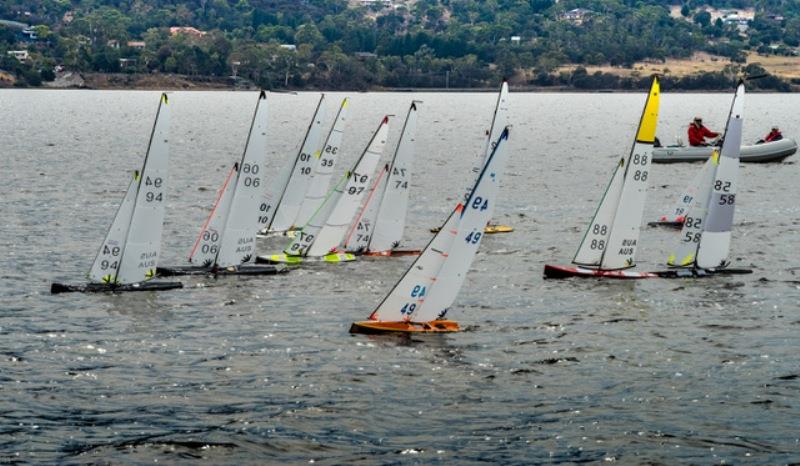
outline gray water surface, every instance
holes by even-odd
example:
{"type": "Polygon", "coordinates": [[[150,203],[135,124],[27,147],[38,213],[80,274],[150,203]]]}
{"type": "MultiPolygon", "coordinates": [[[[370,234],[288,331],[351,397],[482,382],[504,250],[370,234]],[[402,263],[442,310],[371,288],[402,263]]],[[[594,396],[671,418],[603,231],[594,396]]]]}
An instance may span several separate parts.
{"type": "MultiPolygon", "coordinates": [[[[617,461],[624,464],[782,464],[800,461],[800,341],[797,164],[742,165],[731,256],[734,266],[754,268],[752,275],[690,280],[619,282],[587,280],[543,281],[544,263],[568,264],[618,157],[629,150],[645,94],[512,94],[511,155],[495,219],[516,228],[514,234],[487,236],[450,316],[462,324],[462,334],[409,338],[349,336],[350,322],[365,319],[414,258],[367,259],[354,263],[304,268],[279,277],[184,278],[186,289],[157,293],[49,295],[51,281],[82,282],[133,171],[140,168],[158,103],[158,93],[134,91],[0,91],[0,214],[0,463],[91,462],[249,464],[562,463],[617,461]]],[[[396,114],[388,146],[394,148],[410,100],[421,99],[417,155],[405,246],[420,247],[430,239],[428,229],[441,223],[466,187],[474,154],[482,149],[496,94],[354,94],[337,173],[354,161],[385,113],[396,114]]],[[[163,245],[163,265],[183,264],[227,170],[241,156],[257,93],[172,92],[171,173],[163,245]]],[[[271,134],[269,162],[273,174],[294,155],[319,94],[269,95],[271,134]]],[[[712,129],[723,129],[731,95],[664,94],[658,134],[664,143],[683,133],[690,118],[700,113],[712,129]]],[[[744,140],[753,141],[778,123],[787,136],[800,137],[800,95],[747,95],[744,140]]],[[[661,216],[700,165],[653,165],[645,221],[661,216]]],[[[643,271],[661,267],[677,232],[643,227],[638,258],[643,271]]],[[[277,251],[285,244],[279,239],[261,243],[263,252],[277,251]]]]}

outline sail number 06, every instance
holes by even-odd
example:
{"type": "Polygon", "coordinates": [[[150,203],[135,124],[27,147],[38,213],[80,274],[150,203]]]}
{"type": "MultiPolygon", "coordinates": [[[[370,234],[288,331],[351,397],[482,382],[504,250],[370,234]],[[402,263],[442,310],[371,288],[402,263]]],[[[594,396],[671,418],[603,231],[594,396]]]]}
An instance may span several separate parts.
{"type": "MultiPolygon", "coordinates": [[[[243,163],[241,172],[247,175],[257,175],[260,170],[259,164],[243,163]]],[[[260,177],[254,176],[245,176],[243,182],[244,186],[249,187],[260,187],[260,177]]]]}

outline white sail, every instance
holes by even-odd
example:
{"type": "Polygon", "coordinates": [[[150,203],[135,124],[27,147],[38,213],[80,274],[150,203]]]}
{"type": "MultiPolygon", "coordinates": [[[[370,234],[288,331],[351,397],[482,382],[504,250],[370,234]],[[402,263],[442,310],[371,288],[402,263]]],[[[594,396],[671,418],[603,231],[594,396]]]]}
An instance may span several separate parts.
{"type": "Polygon", "coordinates": [[[730,250],[731,232],[734,217],[742,133],[745,89],[744,83],[740,81],[735,95],[725,132],[717,169],[711,191],[707,216],[697,253],[697,267],[702,268],[723,267],[727,265],[730,250]]]}
{"type": "Polygon", "coordinates": [[[166,94],[162,94],[161,100],[145,160],[140,177],[131,219],[123,249],[120,258],[120,263],[114,283],[125,284],[137,283],[154,277],[160,252],[168,180],[169,150],[168,138],[170,122],[168,100],[166,94]]]}
{"type": "Polygon", "coordinates": [[[261,90],[242,158],[238,168],[233,196],[226,220],[215,265],[222,268],[236,266],[250,261],[255,258],[256,246],[256,234],[258,230],[259,206],[263,199],[265,186],[263,177],[267,146],[268,107],[265,92],[261,90]]]}
{"type": "Polygon", "coordinates": [[[617,270],[634,266],[648,184],[649,168],[656,130],[660,99],[660,85],[658,79],[654,78],[642,112],[632,148],[627,158],[621,158],[609,189],[613,190],[614,196],[605,195],[597,212],[586,233],[573,262],[582,265],[596,265],[603,270],[617,270]],[[621,187],[617,184],[621,172],[621,187]]]}
{"type": "Polygon", "coordinates": [[[663,216],[659,219],[662,221],[679,222],[683,222],[694,200],[697,195],[703,176],[703,170],[696,173],[689,184],[676,200],[674,207],[669,214],[663,216]]]}
{"type": "Polygon", "coordinates": [[[265,210],[273,214],[275,218],[267,219],[271,222],[265,226],[274,231],[286,231],[294,226],[302,203],[311,181],[314,168],[320,159],[323,131],[322,122],[327,112],[325,95],[322,94],[295,161],[287,166],[289,171],[285,183],[281,187],[279,195],[270,194],[270,199],[265,200],[265,210]]]}
{"type": "Polygon", "coordinates": [[[431,289],[447,257],[456,236],[458,226],[464,206],[459,203],[447,219],[443,226],[406,271],[399,281],[372,313],[369,318],[373,320],[393,322],[408,320],[410,315],[423,304],[427,296],[427,291],[431,289]]]}
{"type": "Polygon", "coordinates": [[[201,266],[210,268],[215,265],[220,246],[225,224],[231,205],[238,172],[238,163],[236,163],[230,171],[224,183],[218,192],[217,198],[207,219],[203,225],[189,255],[189,262],[201,266]]]}
{"type": "Polygon", "coordinates": [[[116,273],[119,267],[119,261],[125,241],[125,237],[129,228],[134,206],[140,178],[139,172],[135,171],[125,195],[118,209],[114,219],[99,250],[89,273],[89,281],[93,283],[102,283],[111,284],[116,278],[116,273]]]}
{"type": "Polygon", "coordinates": [[[305,256],[312,245],[316,240],[319,233],[325,225],[327,220],[335,208],[344,191],[342,188],[347,182],[349,177],[345,176],[340,179],[334,187],[328,194],[319,207],[316,212],[313,213],[311,218],[301,230],[297,230],[292,241],[284,250],[285,255],[298,256],[305,256]]]}
{"type": "Polygon", "coordinates": [[[600,266],[603,254],[606,248],[624,183],[624,158],[621,158],[616,167],[595,213],[590,222],[572,262],[577,265],[588,266],[600,266]]]}
{"type": "Polygon", "coordinates": [[[464,199],[468,198],[474,185],[475,180],[479,175],[484,165],[486,160],[494,149],[494,145],[498,140],[501,133],[508,124],[508,114],[509,92],[508,84],[505,80],[501,86],[492,121],[490,128],[486,135],[484,150],[476,155],[473,164],[472,171],[473,175],[467,188],[464,199]]]}
{"type": "Polygon", "coordinates": [[[389,166],[385,165],[378,173],[372,187],[367,195],[365,203],[360,211],[353,221],[342,245],[342,249],[347,252],[359,253],[367,250],[373,233],[382,195],[387,185],[389,166]]]}
{"type": "Polygon", "coordinates": [[[385,147],[389,126],[389,117],[385,116],[362,155],[351,170],[347,173],[348,181],[343,187],[343,193],[314,242],[305,254],[314,257],[324,256],[335,250],[343,240],[359,206],[365,197],[385,147]]]}
{"type": "Polygon", "coordinates": [[[459,222],[456,235],[447,257],[433,285],[428,292],[427,299],[410,314],[410,321],[426,322],[443,318],[455,300],[462,286],[479,247],[485,226],[491,217],[498,199],[500,183],[508,156],[508,128],[506,128],[494,144],[494,148],[487,160],[466,203],[459,222]]]}
{"type": "Polygon", "coordinates": [[[689,267],[695,264],[697,250],[706,220],[711,188],[719,161],[719,153],[715,150],[712,155],[704,164],[702,169],[699,173],[698,191],[691,206],[686,212],[678,243],[669,255],[667,262],[668,266],[683,267],[689,267]]]}
{"type": "Polygon", "coordinates": [[[649,167],[653,145],[652,143],[643,143],[637,141],[627,163],[625,179],[609,237],[601,261],[600,268],[606,270],[622,269],[634,266],[635,257],[647,192],[649,167]]]}
{"type": "Polygon", "coordinates": [[[290,164],[285,164],[278,173],[277,179],[268,186],[265,191],[264,197],[259,206],[259,210],[258,223],[260,228],[259,232],[265,234],[274,231],[272,228],[277,219],[277,210],[280,206],[282,200],[290,182],[292,173],[297,161],[297,159],[290,164]]]}
{"type": "Polygon", "coordinates": [[[342,102],[333,125],[327,137],[313,171],[313,176],[294,222],[294,227],[301,228],[309,221],[312,215],[316,212],[328,193],[330,182],[334,169],[336,159],[339,155],[349,103],[349,99],[345,98],[342,102]]]}
{"type": "Polygon", "coordinates": [[[390,169],[386,187],[383,192],[368,249],[375,252],[385,252],[394,249],[400,242],[403,236],[408,206],[412,167],[415,154],[415,148],[417,117],[417,110],[416,103],[412,101],[390,169]]]}

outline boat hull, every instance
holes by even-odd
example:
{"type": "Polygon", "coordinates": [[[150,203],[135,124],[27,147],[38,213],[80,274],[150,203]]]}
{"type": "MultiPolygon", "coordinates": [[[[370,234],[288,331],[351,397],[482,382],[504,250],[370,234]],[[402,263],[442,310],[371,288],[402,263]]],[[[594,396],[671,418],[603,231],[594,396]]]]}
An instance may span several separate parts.
{"type": "Polygon", "coordinates": [[[294,256],[283,254],[277,254],[266,256],[257,256],[256,262],[260,264],[276,264],[297,265],[311,263],[338,263],[355,261],[357,259],[355,255],[350,253],[332,253],[327,255],[318,257],[298,256],[294,256]]]}
{"type": "Polygon", "coordinates": [[[182,288],[183,284],[180,282],[144,282],[140,283],[121,285],[114,285],[91,283],[77,285],[73,284],[51,283],[51,294],[56,294],[70,292],[95,293],[96,292],[122,292],[145,291],[161,291],[182,288]]]}
{"type": "Polygon", "coordinates": [[[679,229],[683,227],[683,221],[663,221],[659,220],[659,221],[648,222],[648,226],[653,227],[663,227],[679,229]]]}
{"type": "Polygon", "coordinates": [[[297,230],[283,230],[279,231],[269,230],[260,230],[257,234],[257,236],[262,238],[283,237],[294,238],[297,230]]]}
{"type": "Polygon", "coordinates": [[[553,279],[560,279],[573,277],[586,278],[601,278],[624,279],[636,279],[659,278],[659,275],[649,272],[639,272],[627,270],[605,270],[591,269],[580,267],[562,266],[546,264],[544,268],[544,278],[553,279]]]}
{"type": "MultiPolygon", "coordinates": [[[[513,227],[505,225],[487,225],[484,229],[484,234],[490,234],[509,233],[514,231],[513,227]]],[[[430,232],[434,233],[438,233],[440,231],[440,227],[435,227],[430,229],[430,232]]]]}
{"type": "Polygon", "coordinates": [[[436,320],[428,322],[386,322],[367,320],[351,324],[350,333],[363,334],[408,334],[431,333],[450,333],[459,332],[460,328],[457,322],[448,320],[436,320]]]}
{"type": "MultiPolygon", "coordinates": [[[[741,147],[740,161],[744,163],[759,163],[778,162],[794,154],[798,149],[797,143],[792,139],[786,138],[781,140],[767,143],[741,147]]],[[[653,150],[652,163],[673,163],[706,161],[715,148],[708,146],[698,147],[675,146],[657,148],[653,150]]]]}
{"type": "Polygon", "coordinates": [[[388,251],[368,251],[361,254],[362,256],[371,257],[388,257],[411,256],[417,256],[421,254],[421,250],[392,250],[388,251]]]}
{"type": "Polygon", "coordinates": [[[647,272],[636,272],[628,270],[604,270],[590,269],[581,267],[559,266],[546,264],[544,268],[544,278],[549,279],[561,279],[574,277],[583,278],[633,279],[665,278],[669,279],[674,278],[699,278],[708,277],[716,275],[733,275],[748,274],[752,273],[752,269],[736,268],[702,269],[688,268],[678,268],[659,271],[647,272]]]}
{"type": "Polygon", "coordinates": [[[158,267],[156,271],[157,275],[163,277],[189,275],[213,275],[217,276],[222,275],[271,275],[288,272],[289,268],[283,264],[277,265],[248,265],[232,268],[214,270],[209,268],[198,266],[184,266],[158,267]]]}

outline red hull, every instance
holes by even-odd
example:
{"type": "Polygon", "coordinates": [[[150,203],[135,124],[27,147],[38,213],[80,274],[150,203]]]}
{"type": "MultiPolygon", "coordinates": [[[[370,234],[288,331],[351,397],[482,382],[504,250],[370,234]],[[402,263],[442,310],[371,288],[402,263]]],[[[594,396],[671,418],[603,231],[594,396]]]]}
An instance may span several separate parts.
{"type": "Polygon", "coordinates": [[[390,251],[384,251],[380,252],[374,251],[369,251],[362,253],[363,256],[374,257],[387,257],[410,256],[417,256],[421,254],[421,250],[392,250],[390,251]]]}
{"type": "Polygon", "coordinates": [[[568,278],[572,277],[591,278],[633,279],[660,278],[660,274],[649,272],[635,272],[628,270],[603,270],[591,269],[580,267],[545,265],[544,270],[544,278],[568,278]]]}

